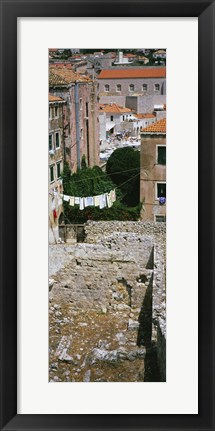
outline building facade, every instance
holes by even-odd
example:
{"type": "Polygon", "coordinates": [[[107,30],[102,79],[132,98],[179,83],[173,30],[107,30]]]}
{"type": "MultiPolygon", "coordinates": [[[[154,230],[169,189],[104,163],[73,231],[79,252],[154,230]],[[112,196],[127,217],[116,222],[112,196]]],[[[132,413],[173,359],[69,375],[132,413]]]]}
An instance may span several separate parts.
{"type": "Polygon", "coordinates": [[[122,96],[124,97],[138,93],[148,96],[149,95],[162,95],[166,94],[166,89],[165,85],[166,79],[166,67],[142,67],[136,68],[131,67],[127,68],[117,68],[105,70],[102,70],[98,76],[99,90],[99,96],[122,96]]]}
{"type": "Polygon", "coordinates": [[[132,111],[129,109],[118,105],[113,103],[114,104],[100,104],[99,116],[100,130],[100,140],[104,140],[104,136],[106,131],[106,136],[107,138],[109,134],[121,132],[121,131],[125,129],[123,127],[123,123],[129,121],[129,120],[132,116],[132,111]],[[105,127],[105,132],[104,130],[105,127]]]}
{"type": "Polygon", "coordinates": [[[99,164],[99,131],[98,98],[96,82],[87,76],[75,72],[72,68],[61,66],[62,67],[50,66],[49,73],[49,89],[50,93],[64,99],[66,102],[64,109],[64,124],[65,146],[66,159],[69,163],[72,172],[76,172],[77,168],[81,166],[81,160],[84,155],[87,163],[89,167],[99,164]]]}
{"type": "Polygon", "coordinates": [[[162,119],[142,130],[141,135],[141,160],[140,183],[140,201],[142,204],[141,219],[145,221],[166,222],[166,119],[162,119]]]}
{"type": "Polygon", "coordinates": [[[160,95],[161,94],[147,95],[139,94],[135,94],[131,96],[126,96],[125,105],[127,107],[133,110],[137,113],[151,113],[155,111],[157,106],[165,105],[166,103],[166,94],[160,95]]]}
{"type": "Polygon", "coordinates": [[[48,149],[49,153],[49,197],[48,201],[49,205],[49,242],[50,244],[59,242],[59,221],[63,208],[61,195],[63,191],[63,186],[61,177],[64,165],[65,156],[64,135],[64,122],[63,113],[65,102],[62,98],[49,94],[49,145],[48,149]]]}

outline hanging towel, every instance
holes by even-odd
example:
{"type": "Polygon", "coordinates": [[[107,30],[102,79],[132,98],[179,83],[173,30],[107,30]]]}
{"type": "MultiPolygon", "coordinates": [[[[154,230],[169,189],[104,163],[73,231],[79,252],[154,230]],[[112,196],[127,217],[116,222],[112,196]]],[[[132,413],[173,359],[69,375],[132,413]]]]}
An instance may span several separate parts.
{"type": "Polygon", "coordinates": [[[63,202],[61,197],[58,197],[58,206],[61,206],[63,202]]]}
{"type": "Polygon", "coordinates": [[[110,193],[107,193],[106,197],[107,201],[107,205],[109,209],[112,205],[113,205],[111,191],[110,193]]]}
{"type": "Polygon", "coordinates": [[[74,206],[75,202],[75,198],[74,197],[70,197],[70,201],[69,202],[70,206],[74,206]]]}
{"type": "Polygon", "coordinates": [[[74,203],[78,205],[79,205],[80,201],[80,198],[78,197],[74,197],[74,203]]]}
{"type": "Polygon", "coordinates": [[[79,198],[80,211],[81,210],[85,209],[84,208],[84,198],[79,198]]]}
{"type": "Polygon", "coordinates": [[[85,207],[90,206],[94,206],[94,201],[93,197],[88,197],[84,198],[84,205],[85,207]]]}
{"type": "Polygon", "coordinates": [[[104,194],[100,195],[100,201],[99,208],[102,209],[106,207],[106,196],[107,195],[104,194]]]}
{"type": "Polygon", "coordinates": [[[96,206],[100,206],[100,195],[96,195],[95,197],[94,195],[94,205],[96,206]]]}
{"type": "Polygon", "coordinates": [[[52,202],[52,210],[55,210],[56,208],[55,199],[53,199],[52,202]]]}
{"type": "Polygon", "coordinates": [[[112,202],[115,202],[116,200],[116,193],[115,189],[113,190],[111,190],[110,195],[111,193],[111,198],[112,202]]]}
{"type": "Polygon", "coordinates": [[[67,202],[70,200],[70,196],[64,195],[63,197],[64,201],[68,201],[67,202]]]}

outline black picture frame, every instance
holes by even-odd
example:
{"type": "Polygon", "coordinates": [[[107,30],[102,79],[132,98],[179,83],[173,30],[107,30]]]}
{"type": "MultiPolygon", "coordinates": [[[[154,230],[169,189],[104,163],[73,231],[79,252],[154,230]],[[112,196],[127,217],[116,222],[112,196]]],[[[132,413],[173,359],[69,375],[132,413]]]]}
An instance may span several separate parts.
{"type": "MultiPolygon", "coordinates": [[[[1,123],[1,213],[1,245],[0,296],[1,376],[1,401],[0,422],[2,430],[104,430],[185,430],[215,430],[214,367],[214,305],[214,198],[215,174],[214,137],[215,112],[214,108],[215,44],[214,34],[215,26],[215,1],[199,0],[175,0],[103,1],[37,1],[1,0],[1,107],[0,111],[1,123]],[[199,124],[198,128],[199,138],[199,306],[199,412],[196,416],[191,414],[179,415],[133,415],[67,415],[17,415],[17,245],[17,228],[16,224],[17,204],[16,190],[17,176],[17,83],[16,75],[17,64],[17,19],[21,17],[106,17],[198,17],[199,47],[199,63],[198,67],[199,79],[199,124]]],[[[186,382],[183,383],[186,391],[186,382]]]]}

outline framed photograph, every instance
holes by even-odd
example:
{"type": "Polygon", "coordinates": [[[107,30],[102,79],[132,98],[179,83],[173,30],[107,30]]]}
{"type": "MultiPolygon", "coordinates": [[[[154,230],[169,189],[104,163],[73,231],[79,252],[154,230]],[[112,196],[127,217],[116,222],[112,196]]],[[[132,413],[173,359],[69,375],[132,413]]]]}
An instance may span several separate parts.
{"type": "Polygon", "coordinates": [[[104,429],[109,430],[214,429],[214,319],[212,309],[214,302],[214,231],[213,227],[214,207],[214,26],[215,10],[214,1],[172,2],[135,2],[47,1],[9,2],[1,0],[2,49],[1,54],[1,119],[2,123],[1,156],[2,188],[1,223],[1,430],[34,429],[104,429]]]}

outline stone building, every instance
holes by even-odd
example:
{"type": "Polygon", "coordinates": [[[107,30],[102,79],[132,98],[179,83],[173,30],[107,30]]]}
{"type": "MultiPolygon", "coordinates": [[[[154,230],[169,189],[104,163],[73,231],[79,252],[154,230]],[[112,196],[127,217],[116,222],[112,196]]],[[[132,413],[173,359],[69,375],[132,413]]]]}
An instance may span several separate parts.
{"type": "Polygon", "coordinates": [[[149,220],[157,222],[166,222],[166,119],[162,119],[147,127],[141,131],[141,160],[140,183],[140,200],[143,204],[141,215],[141,220],[149,220]]]}
{"type": "MultiPolygon", "coordinates": [[[[162,96],[166,94],[166,67],[145,67],[113,68],[112,69],[102,70],[98,76],[99,94],[101,104],[102,103],[108,103],[107,100],[120,104],[125,106],[126,96],[132,96],[136,94],[145,96],[162,96]]],[[[140,112],[150,112],[149,110],[145,111],[140,112]]]]}
{"type": "Polygon", "coordinates": [[[107,135],[111,133],[115,133],[120,132],[123,130],[122,123],[125,122],[129,121],[129,120],[132,116],[132,111],[129,109],[119,105],[112,103],[114,104],[100,104],[99,116],[100,128],[100,140],[102,140],[106,139],[107,135]]]}
{"type": "Polygon", "coordinates": [[[49,243],[57,243],[59,240],[59,219],[62,212],[62,199],[60,198],[63,188],[61,177],[64,165],[65,154],[64,139],[64,132],[63,134],[64,127],[63,110],[65,105],[65,101],[62,98],[49,94],[49,200],[48,198],[49,206],[49,243]]]}
{"type": "Polygon", "coordinates": [[[137,121],[136,122],[135,128],[137,128],[138,133],[143,129],[150,125],[150,124],[154,124],[156,121],[156,115],[155,115],[152,113],[148,113],[144,114],[142,113],[140,114],[134,114],[134,117],[135,115],[137,121]]]}
{"type": "MultiPolygon", "coordinates": [[[[125,106],[133,110],[137,113],[145,113],[151,113],[155,111],[157,106],[165,106],[166,102],[166,94],[145,95],[141,93],[137,93],[132,95],[126,96],[125,102],[125,106]]],[[[166,92],[166,83],[164,86],[166,92]]],[[[166,115],[166,112],[164,112],[164,115],[166,115]]]]}
{"type": "Polygon", "coordinates": [[[68,66],[56,66],[50,65],[49,74],[49,89],[50,93],[62,98],[67,102],[64,108],[64,127],[65,141],[66,159],[69,163],[72,171],[75,172],[81,165],[81,159],[85,155],[87,165],[91,167],[99,163],[99,129],[98,106],[98,100],[96,84],[92,79],[85,75],[79,74],[73,70],[68,66]]]}

